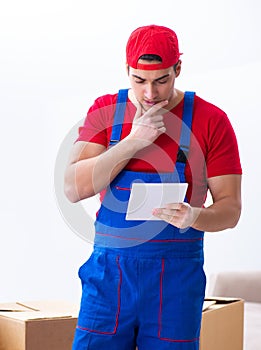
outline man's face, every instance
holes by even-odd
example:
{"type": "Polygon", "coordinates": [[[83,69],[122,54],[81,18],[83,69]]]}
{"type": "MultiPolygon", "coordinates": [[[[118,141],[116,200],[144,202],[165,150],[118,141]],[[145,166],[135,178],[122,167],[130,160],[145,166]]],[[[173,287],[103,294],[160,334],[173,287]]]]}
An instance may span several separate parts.
{"type": "MultiPolygon", "coordinates": [[[[131,86],[134,94],[137,100],[145,111],[152,107],[155,104],[165,100],[169,100],[169,104],[165,108],[172,105],[174,97],[174,88],[175,78],[179,75],[180,67],[177,68],[176,74],[172,66],[166,69],[158,70],[145,70],[135,69],[129,66],[129,77],[131,86]]],[[[151,64],[159,63],[158,62],[152,61],[151,64]]],[[[148,64],[149,63],[144,61],[139,63],[144,63],[148,64]]]]}

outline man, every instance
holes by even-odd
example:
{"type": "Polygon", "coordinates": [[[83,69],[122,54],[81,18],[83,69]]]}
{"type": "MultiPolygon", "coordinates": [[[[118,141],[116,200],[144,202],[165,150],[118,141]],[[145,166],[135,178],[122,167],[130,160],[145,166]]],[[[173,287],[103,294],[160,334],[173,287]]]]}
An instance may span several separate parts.
{"type": "Polygon", "coordinates": [[[83,291],[73,350],[91,349],[130,350],[137,346],[139,350],[160,349],[199,349],[199,340],[202,306],[204,298],[205,286],[203,243],[204,231],[212,232],[234,227],[239,220],[241,208],[241,169],[236,138],[231,125],[225,113],[217,107],[205,101],[191,92],[184,93],[176,88],[176,79],[182,70],[177,35],[170,29],[162,26],[151,25],[138,28],[132,32],[126,47],[127,71],[131,87],[116,94],[99,97],[89,111],[76,143],[74,144],[65,176],[65,194],[73,203],[101,192],[101,204],[95,224],[96,232],[93,254],[79,270],[83,291]],[[185,201],[181,203],[170,203],[161,208],[154,208],[152,215],[156,221],[125,220],[132,182],[188,182],[188,189],[185,201]],[[205,209],[204,204],[209,189],[214,203],[205,209]]]}

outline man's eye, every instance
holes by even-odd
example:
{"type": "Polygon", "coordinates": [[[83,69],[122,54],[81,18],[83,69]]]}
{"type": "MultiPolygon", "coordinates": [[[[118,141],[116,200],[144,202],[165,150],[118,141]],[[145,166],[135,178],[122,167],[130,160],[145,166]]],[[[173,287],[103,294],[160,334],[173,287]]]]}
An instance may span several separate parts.
{"type": "Polygon", "coordinates": [[[141,84],[144,83],[144,80],[135,80],[135,83],[141,84]]]}
{"type": "Polygon", "coordinates": [[[158,81],[159,84],[166,84],[167,82],[167,80],[161,80],[163,81],[158,81]]]}

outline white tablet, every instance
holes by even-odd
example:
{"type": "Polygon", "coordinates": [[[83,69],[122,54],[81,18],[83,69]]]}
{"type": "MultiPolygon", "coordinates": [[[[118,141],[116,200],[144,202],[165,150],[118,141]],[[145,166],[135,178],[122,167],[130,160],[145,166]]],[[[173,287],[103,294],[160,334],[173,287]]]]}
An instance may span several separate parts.
{"type": "Polygon", "coordinates": [[[160,220],[160,219],[152,215],[153,209],[163,207],[169,203],[179,203],[184,201],[188,185],[187,183],[133,183],[132,186],[129,200],[127,209],[126,220],[160,220]]]}

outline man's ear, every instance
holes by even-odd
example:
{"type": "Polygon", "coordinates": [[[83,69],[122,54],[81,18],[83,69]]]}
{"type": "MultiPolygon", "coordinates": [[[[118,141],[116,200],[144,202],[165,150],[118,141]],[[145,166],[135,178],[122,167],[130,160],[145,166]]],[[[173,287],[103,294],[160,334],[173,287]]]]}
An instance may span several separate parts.
{"type": "Polygon", "coordinates": [[[127,62],[126,64],[126,70],[128,76],[129,74],[129,66],[127,62]]]}
{"type": "Polygon", "coordinates": [[[181,71],[181,66],[182,62],[183,61],[179,60],[176,65],[175,68],[175,74],[177,78],[179,76],[181,71]]]}

